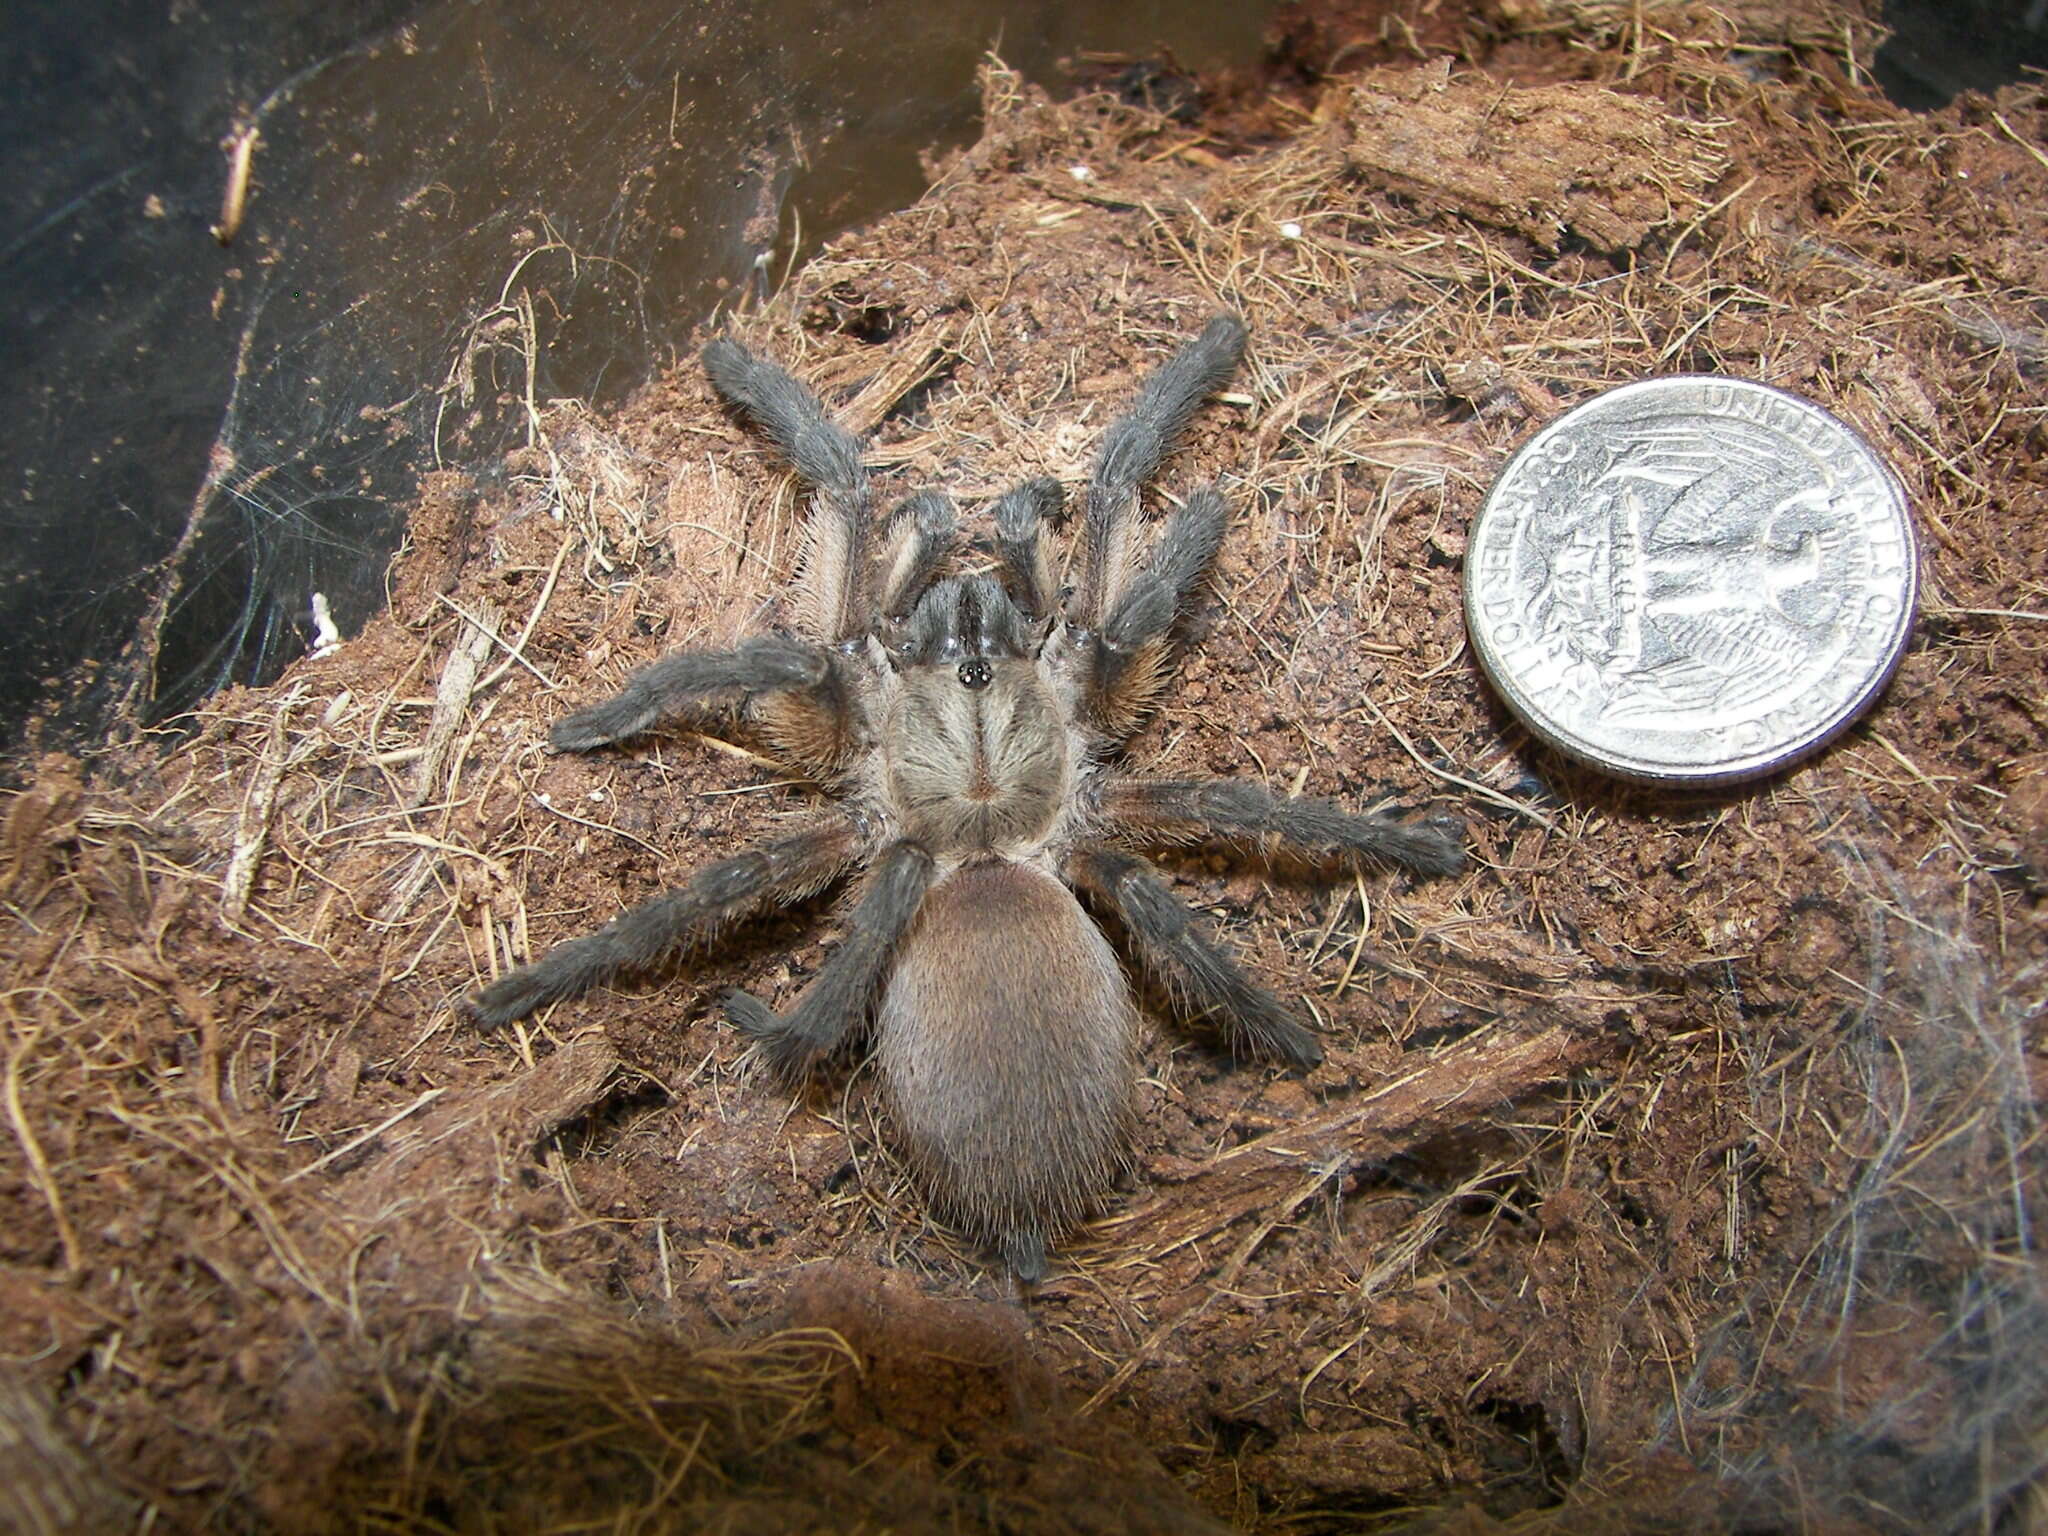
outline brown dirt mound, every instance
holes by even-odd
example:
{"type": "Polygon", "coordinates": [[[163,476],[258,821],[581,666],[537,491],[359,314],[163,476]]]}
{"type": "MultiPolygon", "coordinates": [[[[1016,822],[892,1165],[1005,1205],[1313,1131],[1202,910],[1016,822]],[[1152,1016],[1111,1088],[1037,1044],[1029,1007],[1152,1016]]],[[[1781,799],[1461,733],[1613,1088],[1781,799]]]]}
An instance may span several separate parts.
{"type": "MultiPolygon", "coordinates": [[[[1916,117],[1875,98],[1863,72],[1876,32],[1856,7],[1491,2],[1297,13],[1290,89],[1196,126],[1100,97],[1054,106],[991,66],[988,130],[915,207],[835,244],[737,329],[816,385],[895,479],[980,499],[1024,473],[1074,481],[1136,376],[1222,302],[1252,322],[1242,392],[1205,412],[1166,483],[1224,476],[1242,509],[1183,681],[1133,751],[1147,768],[1256,775],[1278,790],[1461,806],[1478,859],[1462,880],[1302,888],[1193,855],[1173,878],[1326,1033],[1329,1063],[1303,1080],[1221,1061],[1160,1025],[1145,1047],[1134,1180],[1030,1299],[924,1219],[891,1154],[868,1073],[842,1072],[800,1101],[754,1076],[714,1003],[733,984],[785,999],[819,963],[831,902],[759,923],[687,973],[587,999],[488,1039],[451,1010],[476,982],[637,902],[806,801],[737,739],[678,733],[586,759],[547,755],[545,726],[667,648],[725,641],[773,616],[791,565],[792,488],[686,362],[613,415],[533,399],[531,444],[491,483],[439,476],[417,508],[387,618],[268,689],[227,694],[173,734],[30,769],[0,838],[8,974],[0,1213],[0,1456],[67,1466],[74,1528],[344,1530],[2016,1530],[2043,1516],[2048,1290],[2041,1257],[2048,693],[2048,97],[2030,88],[1916,117]],[[1612,784],[1536,748],[1489,695],[1465,647],[1457,595],[1465,527],[1507,454],[1572,401],[1648,373],[1757,377],[1826,404],[1882,448],[1907,485],[1926,541],[1925,611],[1883,704],[1820,757],[1763,786],[1690,798],[1612,784]]],[[[514,372],[524,353],[499,335],[477,356],[514,372]]]]}

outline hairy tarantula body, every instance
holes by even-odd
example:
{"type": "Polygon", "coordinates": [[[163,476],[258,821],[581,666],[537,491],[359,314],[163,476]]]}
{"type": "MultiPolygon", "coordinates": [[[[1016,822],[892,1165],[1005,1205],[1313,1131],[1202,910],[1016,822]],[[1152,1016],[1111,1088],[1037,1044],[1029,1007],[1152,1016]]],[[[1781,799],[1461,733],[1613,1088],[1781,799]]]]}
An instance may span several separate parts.
{"type": "Polygon", "coordinates": [[[468,1006],[482,1022],[498,1024],[708,941],[730,920],[811,894],[859,864],[869,871],[840,943],[787,1012],[740,992],[726,999],[728,1017],[785,1076],[799,1079],[872,1017],[876,1060],[911,1167],[939,1214],[997,1250],[1024,1279],[1043,1273],[1046,1247],[1100,1198],[1125,1154],[1139,1028],[1118,955],[1074,893],[1109,920],[1159,989],[1236,1052],[1307,1068],[1322,1059],[1315,1037],[1218,947],[1136,850],[1208,837],[1338,871],[1386,861],[1441,874],[1462,863],[1460,824],[1351,814],[1324,800],[1277,799],[1250,782],[1150,780],[1117,772],[1113,757],[1167,682],[1174,626],[1211,568],[1229,513],[1215,487],[1189,493],[1146,555],[1136,550],[1138,496],[1200,404],[1239,364],[1245,327],[1223,313],[1143,383],[1132,409],[1105,433],[1063,590],[1040,537],[1063,503],[1058,481],[1027,480],[993,504],[990,569],[956,570],[956,509],[943,493],[920,491],[878,521],[857,438],[829,420],[817,398],[779,368],[722,339],[703,353],[713,385],[766,432],[817,493],[806,527],[798,637],[759,635],[731,651],[675,653],[636,672],[617,696],[559,721],[549,738],[556,751],[584,751],[736,701],[779,756],[838,799],[835,811],[740,854],[482,989],[468,1006]]]}

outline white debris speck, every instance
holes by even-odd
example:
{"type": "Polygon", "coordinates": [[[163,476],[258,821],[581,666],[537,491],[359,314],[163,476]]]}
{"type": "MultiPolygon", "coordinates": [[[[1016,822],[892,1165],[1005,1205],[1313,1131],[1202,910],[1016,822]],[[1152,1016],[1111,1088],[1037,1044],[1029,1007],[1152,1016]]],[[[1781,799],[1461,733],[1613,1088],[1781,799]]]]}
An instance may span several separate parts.
{"type": "Polygon", "coordinates": [[[1095,172],[1086,164],[1077,163],[1069,167],[1069,175],[1078,182],[1087,182],[1094,179],[1095,172]]]}
{"type": "Polygon", "coordinates": [[[315,591],[311,596],[311,609],[315,640],[309,654],[315,659],[323,658],[340,649],[341,638],[332,616],[328,601],[324,593],[315,591]]]}
{"type": "Polygon", "coordinates": [[[605,791],[601,788],[593,788],[587,792],[587,798],[593,802],[600,802],[604,800],[605,796],[605,791]]]}
{"type": "Polygon", "coordinates": [[[1303,234],[1303,228],[1300,223],[1292,221],[1286,221],[1279,226],[1279,231],[1282,237],[1288,240],[1299,240],[1303,234]]]}
{"type": "Polygon", "coordinates": [[[537,802],[544,806],[552,807],[552,795],[548,792],[541,792],[536,795],[537,802]]]}

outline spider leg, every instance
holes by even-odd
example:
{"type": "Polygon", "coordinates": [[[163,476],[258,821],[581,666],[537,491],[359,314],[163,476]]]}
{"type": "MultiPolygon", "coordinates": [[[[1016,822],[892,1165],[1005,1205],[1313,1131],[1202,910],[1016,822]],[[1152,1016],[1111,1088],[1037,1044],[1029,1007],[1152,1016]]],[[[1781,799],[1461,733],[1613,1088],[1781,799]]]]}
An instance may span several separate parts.
{"type": "Polygon", "coordinates": [[[1115,739],[1128,736],[1154,702],[1166,678],[1170,657],[1170,631],[1193,591],[1208,576],[1228,522],[1229,507],[1216,487],[1203,487],[1190,494],[1169,518],[1166,529],[1142,571],[1126,587],[1105,624],[1095,636],[1081,704],[1089,720],[1115,739]]]}
{"type": "Polygon", "coordinates": [[[896,654],[908,665],[952,664],[967,658],[1023,658],[1031,653],[1027,622],[1002,586],[988,573],[948,578],[929,589],[901,627],[895,646],[896,654]]]}
{"type": "Polygon", "coordinates": [[[951,551],[958,522],[952,501],[942,492],[926,490],[908,498],[892,514],[893,533],[885,560],[880,592],[880,611],[886,620],[897,623],[906,618],[951,551]]]}
{"type": "Polygon", "coordinates": [[[637,906],[589,935],[556,945],[539,960],[506,974],[466,1000],[464,1010],[483,1025],[501,1026],[544,1006],[576,996],[624,971],[643,969],[712,937],[722,926],[772,903],[785,904],[818,890],[858,856],[861,841],[851,820],[825,821],[700,869],[686,884],[637,906]]]}
{"type": "Polygon", "coordinates": [[[732,651],[678,651],[637,670],[615,696],[563,718],[550,729],[550,745],[556,752],[583,752],[637,735],[661,721],[701,710],[708,699],[720,695],[790,694],[812,698],[817,709],[851,717],[851,706],[845,682],[829,653],[814,645],[774,636],[750,638],[732,651]]]}
{"type": "Polygon", "coordinates": [[[1353,870],[1395,863],[1424,874],[1452,874],[1463,868],[1463,823],[1448,815],[1407,822],[1390,816],[1354,814],[1325,799],[1278,799],[1257,784],[1236,780],[1152,780],[1109,778],[1100,785],[1098,807],[1114,830],[1179,842],[1209,835],[1252,846],[1271,838],[1285,853],[1317,867],[1353,870]]]}
{"type": "Polygon", "coordinates": [[[872,495],[858,437],[830,420],[817,396],[778,366],[757,357],[728,337],[706,346],[701,357],[712,383],[723,396],[750,415],[772,438],[797,473],[816,487],[819,497],[805,527],[804,584],[809,616],[823,639],[841,645],[867,634],[871,613],[872,495]]]}
{"type": "Polygon", "coordinates": [[[1065,496],[1058,480],[1042,476],[1019,484],[1005,493],[993,507],[997,554],[1004,583],[1017,607],[1029,623],[1038,625],[1051,613],[1055,592],[1049,561],[1040,536],[1043,523],[1059,514],[1065,496]]]}
{"type": "Polygon", "coordinates": [[[866,889],[853,912],[846,935],[790,1011],[777,1016],[760,998],[736,989],[726,998],[726,1014],[784,1077],[798,1079],[839,1046],[849,1030],[865,1017],[896,945],[913,920],[934,872],[933,859],[920,845],[900,840],[880,855],[866,889]]]}
{"type": "Polygon", "coordinates": [[[1133,502],[1139,490],[1151,478],[1205,397],[1227,380],[1242,358],[1246,335],[1244,323],[1232,313],[1213,316],[1202,332],[1144,381],[1129,412],[1106,431],[1091,482],[1077,560],[1076,586],[1066,613],[1071,628],[1094,631],[1120,600],[1129,568],[1133,502]]]}
{"type": "Polygon", "coordinates": [[[1281,1060],[1306,1069],[1321,1062],[1323,1053],[1312,1032],[1293,1018],[1272,994],[1249,979],[1232,957],[1203,933],[1194,914],[1168,888],[1146,861],[1125,853],[1100,849],[1078,852],[1067,865],[1070,881],[1118,916],[1146,973],[1186,1009],[1189,1020],[1214,1026],[1234,1053],[1281,1060]]]}

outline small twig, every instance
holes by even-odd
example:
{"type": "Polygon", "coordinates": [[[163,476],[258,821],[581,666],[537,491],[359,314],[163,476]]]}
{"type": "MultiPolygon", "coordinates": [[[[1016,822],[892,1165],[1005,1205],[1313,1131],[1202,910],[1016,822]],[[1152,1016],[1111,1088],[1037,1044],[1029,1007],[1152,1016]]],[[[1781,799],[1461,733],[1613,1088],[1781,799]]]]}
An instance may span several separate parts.
{"type": "Polygon", "coordinates": [[[1308,1176],[1276,1209],[1262,1212],[1260,1221],[1238,1245],[1224,1265],[1213,1285],[1214,1293],[1227,1293],[1233,1290],[1242,1271],[1255,1252],[1278,1227],[1293,1218],[1295,1212],[1345,1171],[1345,1158],[1341,1155],[1328,1164],[1311,1166],[1308,1176]]]}
{"type": "Polygon", "coordinates": [[[1752,176],[1738,187],[1701,212],[1682,229],[1669,246],[1662,265],[1662,276],[1668,280],[1671,274],[1674,261],[1687,240],[1701,228],[1709,218],[1722,211],[1753,187],[1759,178],[1752,176]]]}
{"type": "MultiPolygon", "coordinates": [[[[17,1042],[8,1050],[4,1075],[4,1096],[9,1117],[29,1168],[32,1181],[48,1205],[58,1233],[67,1274],[75,1274],[82,1266],[82,1253],[58,1191],[58,1187],[23,1105],[21,1093],[21,1062],[37,1042],[42,1026],[23,1029],[17,1042]]],[[[7,1012],[11,1035],[18,1021],[10,1008],[7,1012]]]]}
{"type": "Polygon", "coordinates": [[[694,739],[713,750],[735,758],[773,768],[783,768],[785,764],[722,738],[703,731],[695,731],[690,733],[694,739]]]}
{"type": "Polygon", "coordinates": [[[510,883],[512,878],[510,872],[502,862],[474,848],[410,831],[393,831],[385,834],[384,840],[458,856],[473,858],[484,864],[492,873],[510,883]]]}
{"type": "Polygon", "coordinates": [[[481,665],[490,648],[501,613],[493,604],[484,603],[475,619],[465,615],[465,624],[446,658],[437,689],[429,724],[409,801],[413,807],[424,803],[433,794],[462,719],[476,688],[481,665]]]}
{"type": "Polygon", "coordinates": [[[209,229],[212,235],[221,246],[230,245],[238,233],[245,216],[248,194],[253,178],[253,156],[260,138],[259,130],[253,124],[240,127],[224,144],[229,157],[228,178],[224,188],[220,220],[209,229]]]}
{"type": "Polygon", "coordinates": [[[525,662],[523,652],[550,600],[573,539],[565,537],[558,549],[538,598],[517,639],[509,648],[510,653],[505,661],[479,681],[476,691],[481,692],[493,687],[515,663],[531,665],[525,662]]]}
{"type": "Polygon", "coordinates": [[[617,827],[575,815],[556,806],[546,796],[534,795],[535,803],[555,815],[581,826],[615,835],[641,846],[657,858],[665,860],[667,856],[663,851],[634,834],[617,827]]]}
{"type": "Polygon", "coordinates": [[[1392,736],[1417,765],[1436,778],[1465,789],[1489,801],[1526,818],[1553,832],[1557,830],[1555,822],[1532,808],[1487,786],[1436,767],[1425,759],[1410,741],[1371,700],[1360,695],[1360,703],[1392,736]]]}
{"type": "Polygon", "coordinates": [[[407,1107],[395,1113],[379,1124],[361,1133],[304,1167],[279,1180],[280,1186],[292,1183],[324,1168],[383,1133],[428,1105],[448,1091],[444,1086],[429,1090],[407,1107]]]}
{"type": "Polygon", "coordinates": [[[511,660],[523,666],[552,691],[560,689],[563,685],[550,677],[524,656],[518,647],[506,641],[498,632],[496,626],[469,612],[445,594],[437,594],[440,601],[460,616],[484,631],[489,639],[505,650],[511,660]]]}
{"type": "Polygon", "coordinates": [[[1156,1326],[1108,1379],[1076,1411],[1076,1417],[1086,1417],[1121,1391],[1149,1359],[1164,1340],[1178,1330],[1199,1320],[1224,1292],[1212,1287],[1191,1310],[1168,1318],[1156,1326]]]}
{"type": "Polygon", "coordinates": [[[2013,129],[2001,113],[1995,111],[1991,113],[1992,119],[2001,130],[2045,168],[2048,168],[2048,155],[2013,129]]]}
{"type": "Polygon", "coordinates": [[[2048,622],[2048,612],[2000,608],[1943,608],[1928,608],[1927,617],[1938,619],[1961,617],[2004,618],[2037,622],[2048,622]]]}
{"type": "Polygon", "coordinates": [[[232,853],[222,882],[221,918],[231,929],[239,926],[247,910],[254,879],[263,855],[277,790],[286,769],[295,755],[286,748],[286,731],[290,716],[304,695],[297,687],[281,701],[273,715],[264,757],[243,807],[232,853]]]}

